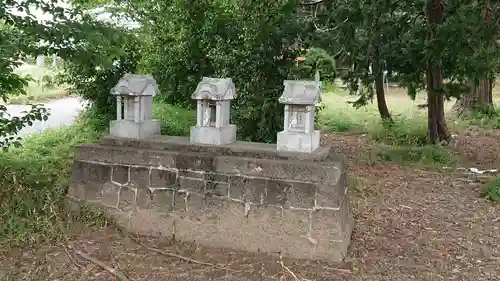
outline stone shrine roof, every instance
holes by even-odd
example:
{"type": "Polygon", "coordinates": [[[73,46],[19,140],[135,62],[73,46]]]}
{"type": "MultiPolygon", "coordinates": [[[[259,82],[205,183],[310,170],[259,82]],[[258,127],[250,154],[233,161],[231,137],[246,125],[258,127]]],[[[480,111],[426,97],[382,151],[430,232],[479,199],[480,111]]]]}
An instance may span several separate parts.
{"type": "Polygon", "coordinates": [[[132,74],[125,74],[119,81],[116,86],[111,89],[111,94],[114,95],[142,96],[155,96],[159,91],[157,84],[154,78],[150,76],[144,76],[132,74]]]}
{"type": "Polygon", "coordinates": [[[320,82],[313,81],[291,80],[285,80],[284,83],[285,88],[282,95],[279,99],[279,102],[283,104],[300,105],[315,105],[321,101],[321,92],[320,90],[321,86],[320,82]]]}
{"type": "Polygon", "coordinates": [[[195,91],[190,98],[197,100],[205,99],[214,100],[231,100],[236,97],[236,93],[235,86],[231,78],[217,78],[203,77],[201,82],[198,85],[195,91]]]}

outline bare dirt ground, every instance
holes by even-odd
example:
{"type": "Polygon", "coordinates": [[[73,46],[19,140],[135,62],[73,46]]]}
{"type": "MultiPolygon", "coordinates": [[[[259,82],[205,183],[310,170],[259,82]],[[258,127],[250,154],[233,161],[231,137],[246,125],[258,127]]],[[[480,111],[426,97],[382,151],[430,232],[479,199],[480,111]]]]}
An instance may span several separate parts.
{"type": "MultiPolygon", "coordinates": [[[[351,200],[355,201],[356,222],[348,257],[344,264],[338,264],[280,259],[278,255],[254,254],[223,249],[208,248],[190,244],[174,243],[167,239],[130,238],[125,234],[110,227],[92,231],[84,229],[77,231],[66,243],[42,245],[35,248],[17,249],[0,258],[0,280],[63,281],[96,280],[120,280],[94,263],[74,254],[81,251],[126,275],[129,280],[168,281],[215,280],[285,280],[292,281],[321,280],[384,281],[423,280],[500,280],[500,207],[479,197],[480,184],[469,180],[463,172],[440,173],[390,164],[367,165],[360,161],[369,146],[363,135],[325,135],[323,142],[349,158],[350,173],[359,183],[352,191],[351,200]],[[179,255],[174,257],[158,253],[155,249],[179,255]],[[2,279],[2,273],[11,279],[2,279]]],[[[500,152],[500,136],[493,135],[485,136],[457,136],[456,149],[463,154],[470,164],[494,168],[500,165],[497,157],[500,152]]]]}

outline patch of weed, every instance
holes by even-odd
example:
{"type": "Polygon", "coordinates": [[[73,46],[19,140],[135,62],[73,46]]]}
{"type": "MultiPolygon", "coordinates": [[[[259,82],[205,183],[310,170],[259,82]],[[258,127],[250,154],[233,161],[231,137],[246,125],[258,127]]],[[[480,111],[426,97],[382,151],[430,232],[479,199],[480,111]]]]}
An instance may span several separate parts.
{"type": "Polygon", "coordinates": [[[348,180],[348,186],[350,194],[352,194],[358,196],[364,197],[369,193],[365,184],[365,180],[362,178],[358,176],[354,175],[349,175],[348,180]]]}
{"type": "Polygon", "coordinates": [[[483,185],[483,187],[482,196],[491,201],[495,202],[500,203],[500,177],[495,177],[483,185]]]}
{"type": "Polygon", "coordinates": [[[477,125],[483,128],[500,129],[500,109],[491,107],[484,107],[469,115],[464,118],[464,121],[472,125],[477,125]]]}
{"type": "Polygon", "coordinates": [[[324,132],[343,132],[356,131],[362,130],[363,124],[358,123],[341,112],[329,111],[328,109],[324,109],[318,119],[318,127],[324,132]]]}
{"type": "Polygon", "coordinates": [[[41,134],[32,135],[22,141],[22,147],[16,148],[12,147],[8,151],[0,152],[0,208],[0,249],[4,246],[17,246],[52,239],[61,235],[61,220],[65,220],[64,203],[64,197],[67,191],[68,181],[72,165],[74,146],[83,143],[90,142],[98,138],[100,134],[84,120],[80,120],[75,125],[49,130],[41,134]]]}
{"type": "Polygon", "coordinates": [[[407,164],[440,169],[456,165],[456,160],[452,151],[445,147],[434,145],[427,145],[425,146],[398,146],[392,147],[390,146],[380,147],[370,152],[368,162],[373,163],[378,161],[387,162],[391,162],[401,164],[407,164]]]}
{"type": "Polygon", "coordinates": [[[383,122],[379,122],[369,129],[368,132],[374,141],[396,146],[425,146],[427,142],[427,134],[428,130],[425,120],[414,118],[415,119],[403,118],[395,118],[393,123],[383,122]]]}

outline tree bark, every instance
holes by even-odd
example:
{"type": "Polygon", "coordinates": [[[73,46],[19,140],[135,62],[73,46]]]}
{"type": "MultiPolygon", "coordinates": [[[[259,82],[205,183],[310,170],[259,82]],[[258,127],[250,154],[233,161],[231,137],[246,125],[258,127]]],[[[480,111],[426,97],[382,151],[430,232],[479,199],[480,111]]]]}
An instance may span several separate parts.
{"type": "Polygon", "coordinates": [[[377,101],[378,110],[380,115],[383,120],[387,121],[392,122],[392,118],[390,113],[386,102],[383,82],[383,70],[381,66],[380,59],[380,51],[378,46],[375,46],[374,53],[373,70],[375,74],[375,89],[377,101]]]}
{"type": "MultiPolygon", "coordinates": [[[[444,111],[444,99],[442,91],[443,85],[443,78],[440,68],[438,67],[440,58],[430,58],[427,63],[427,69],[426,73],[427,83],[428,113],[428,139],[429,143],[434,144],[441,142],[449,142],[451,136],[446,123],[444,111]]],[[[442,0],[427,0],[427,20],[429,25],[442,24],[444,17],[444,12],[442,0]]],[[[429,35],[429,40],[436,36],[432,31],[429,35]]]]}
{"type": "Polygon", "coordinates": [[[459,117],[465,114],[471,113],[484,108],[493,106],[492,93],[493,79],[481,79],[477,85],[471,78],[470,84],[471,90],[469,93],[462,95],[459,100],[457,100],[452,109],[456,116],[459,117]]]}

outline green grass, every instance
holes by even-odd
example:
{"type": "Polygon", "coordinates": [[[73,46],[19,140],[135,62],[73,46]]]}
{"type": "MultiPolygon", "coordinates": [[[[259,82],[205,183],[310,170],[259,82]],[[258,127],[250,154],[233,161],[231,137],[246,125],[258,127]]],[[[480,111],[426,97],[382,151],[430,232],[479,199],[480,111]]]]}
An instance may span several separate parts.
{"type": "MultiPolygon", "coordinates": [[[[347,91],[337,84],[326,87],[323,96],[323,101],[325,108],[320,114],[318,118],[318,127],[325,132],[355,132],[372,133],[381,128],[380,118],[375,100],[362,108],[356,109],[349,102],[355,101],[358,97],[349,95],[347,91]]],[[[426,109],[421,109],[417,106],[425,103],[425,95],[417,95],[416,100],[411,100],[404,90],[397,88],[390,88],[389,93],[386,98],[387,104],[392,116],[396,121],[398,128],[408,127],[413,129],[413,125],[417,124],[419,129],[426,126],[426,109]]],[[[445,103],[446,110],[450,110],[453,104],[453,100],[445,103]]],[[[407,134],[411,129],[404,129],[407,134]]]]}
{"type": "MultiPolygon", "coordinates": [[[[366,153],[365,159],[368,163],[383,162],[390,162],[415,165],[426,167],[439,168],[454,166],[457,162],[451,150],[447,147],[426,145],[427,131],[426,109],[420,109],[417,105],[425,103],[425,96],[419,95],[413,102],[402,89],[391,88],[386,100],[394,121],[391,125],[381,121],[375,101],[362,108],[356,109],[347,102],[354,101],[357,97],[350,96],[343,88],[330,86],[331,91],[324,94],[323,100],[325,107],[318,117],[318,127],[325,132],[341,132],[366,134],[376,145],[374,150],[366,153]]],[[[451,110],[453,102],[446,102],[446,109],[451,110]]]]}
{"type": "Polygon", "coordinates": [[[31,136],[22,141],[22,147],[12,148],[5,152],[0,152],[0,199],[0,249],[6,246],[17,246],[52,239],[60,235],[63,226],[60,222],[66,219],[63,209],[64,203],[64,195],[67,188],[73,157],[73,149],[75,145],[90,142],[98,138],[99,134],[91,125],[91,121],[83,119],[72,126],[49,130],[41,134],[31,136]]]}
{"type": "Polygon", "coordinates": [[[368,163],[389,162],[408,165],[412,165],[420,167],[431,168],[439,170],[445,170],[456,166],[458,161],[450,148],[437,145],[427,145],[425,146],[395,146],[380,147],[368,152],[365,159],[368,163]]]}
{"type": "Polygon", "coordinates": [[[499,203],[500,203],[500,177],[496,177],[484,184],[483,189],[482,195],[487,199],[494,202],[499,203]]]}
{"type": "Polygon", "coordinates": [[[496,108],[485,108],[478,111],[471,115],[465,117],[458,121],[462,123],[462,126],[473,125],[478,126],[485,129],[500,129],[500,109],[496,108]]]}

